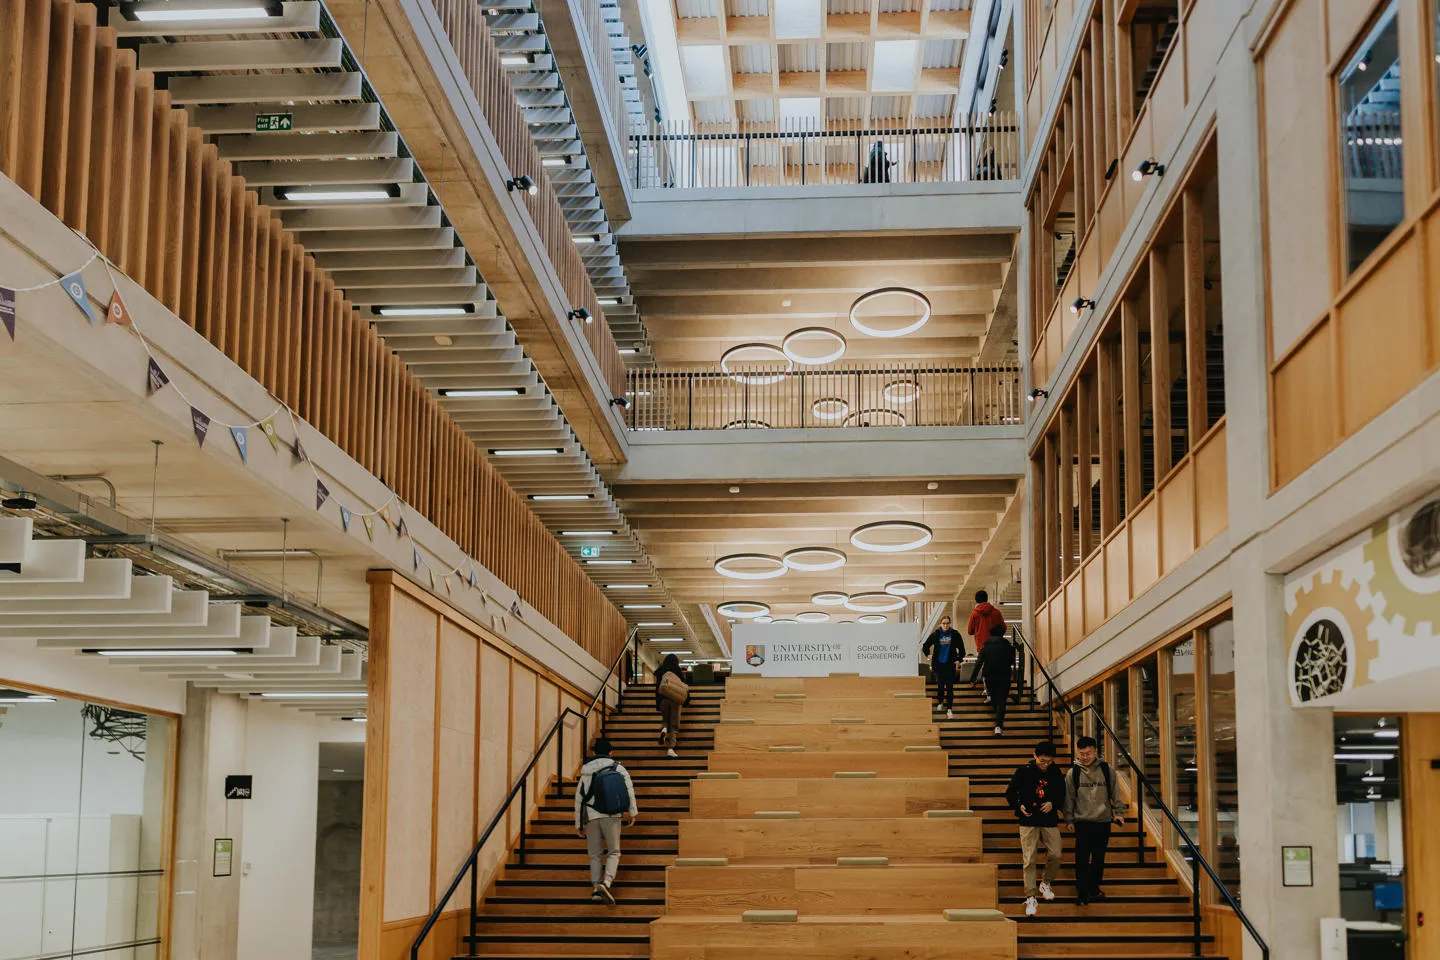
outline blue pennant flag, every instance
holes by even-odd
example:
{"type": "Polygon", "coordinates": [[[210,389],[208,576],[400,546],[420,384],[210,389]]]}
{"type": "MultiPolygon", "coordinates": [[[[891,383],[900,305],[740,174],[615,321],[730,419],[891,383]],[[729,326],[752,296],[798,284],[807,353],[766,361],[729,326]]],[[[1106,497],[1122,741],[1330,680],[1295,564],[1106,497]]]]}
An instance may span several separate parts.
{"type": "Polygon", "coordinates": [[[92,325],[99,325],[100,321],[96,316],[89,301],[87,291],[82,274],[78,270],[61,278],[59,282],[66,293],[85,315],[92,325]]]}
{"type": "Polygon", "coordinates": [[[248,440],[246,427],[241,426],[233,426],[229,428],[235,443],[242,459],[242,462],[248,464],[248,440]]]}
{"type": "Polygon", "coordinates": [[[346,532],[348,532],[350,526],[352,514],[350,510],[343,505],[339,506],[342,522],[342,529],[346,532]]]}

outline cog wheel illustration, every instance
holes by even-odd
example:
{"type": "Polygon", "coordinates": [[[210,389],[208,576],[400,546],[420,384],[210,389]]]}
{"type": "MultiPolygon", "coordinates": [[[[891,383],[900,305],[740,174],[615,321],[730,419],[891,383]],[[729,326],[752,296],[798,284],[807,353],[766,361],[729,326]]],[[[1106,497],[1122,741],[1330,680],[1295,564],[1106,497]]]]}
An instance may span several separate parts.
{"type": "Polygon", "coordinates": [[[1440,615],[1440,497],[1400,512],[1373,527],[1363,547],[1365,560],[1374,570],[1369,586],[1373,594],[1370,606],[1386,624],[1386,636],[1394,637],[1429,638],[1440,615]]]}
{"type": "Polygon", "coordinates": [[[1298,584],[1292,596],[1287,596],[1287,621],[1292,631],[1289,663],[1292,698],[1297,704],[1333,695],[1369,682],[1369,665],[1379,652],[1374,625],[1375,614],[1369,609],[1373,597],[1366,584],[1369,571],[1361,566],[1337,564],[1325,567],[1298,584]]]}

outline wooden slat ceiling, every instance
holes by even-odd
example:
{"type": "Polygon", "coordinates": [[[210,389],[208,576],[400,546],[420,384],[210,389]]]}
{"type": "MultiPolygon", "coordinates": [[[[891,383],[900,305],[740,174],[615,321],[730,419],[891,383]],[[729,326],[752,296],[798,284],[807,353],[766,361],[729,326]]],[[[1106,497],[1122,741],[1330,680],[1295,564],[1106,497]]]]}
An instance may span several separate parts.
{"type": "MultiPolygon", "coordinates": [[[[590,499],[576,502],[532,501],[532,508],[557,536],[567,529],[612,530],[610,556],[631,558],[653,586],[646,596],[678,614],[585,450],[452,227],[434,189],[413,159],[319,2],[298,0],[282,4],[281,16],[252,21],[142,22],[123,18],[117,6],[110,9],[109,24],[137,51],[139,66],[156,71],[157,80],[269,208],[277,213],[357,308],[481,449],[556,448],[561,455],[489,458],[517,492],[528,497],[581,493],[590,499]],[[358,186],[391,187],[394,195],[382,200],[286,199],[292,188],[315,190],[358,186]],[[282,132],[256,132],[256,116],[273,113],[292,114],[292,128],[282,132]],[[514,390],[516,395],[445,399],[445,390],[514,390]]],[[[560,540],[578,560],[578,542],[561,534],[560,540]]]]}
{"type": "Polygon", "coordinates": [[[695,122],[735,119],[767,122],[793,115],[823,121],[894,121],[917,124],[929,120],[949,120],[953,112],[965,42],[971,26],[970,0],[671,0],[687,95],[695,122]]]}
{"type": "MultiPolygon", "coordinates": [[[[789,237],[774,239],[678,239],[625,241],[622,245],[637,303],[645,317],[657,365],[715,364],[726,349],[737,344],[758,341],[778,344],[789,331],[808,326],[830,327],[849,341],[844,359],[972,362],[983,345],[1010,267],[1015,239],[1008,235],[876,236],[872,237],[789,237]],[[889,285],[918,289],[932,301],[933,315],[927,325],[907,337],[871,338],[854,329],[847,318],[850,305],[862,293],[889,285]]],[[[1009,345],[1003,352],[987,351],[987,361],[1015,356],[1009,345]]],[[[893,299],[894,309],[911,310],[911,303],[893,299]]]]}

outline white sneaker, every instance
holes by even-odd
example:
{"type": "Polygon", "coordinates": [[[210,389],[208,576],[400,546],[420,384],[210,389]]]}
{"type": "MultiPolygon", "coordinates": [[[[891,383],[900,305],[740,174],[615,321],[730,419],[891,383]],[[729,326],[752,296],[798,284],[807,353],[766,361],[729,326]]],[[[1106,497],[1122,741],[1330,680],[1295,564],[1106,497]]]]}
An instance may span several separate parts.
{"type": "Polygon", "coordinates": [[[954,720],[954,715],[952,710],[947,710],[946,715],[946,720],[954,720]]]}
{"type": "Polygon", "coordinates": [[[1038,911],[1038,904],[1036,898],[1032,896],[1028,898],[1025,903],[1025,916],[1035,916],[1038,911]]]}
{"type": "Polygon", "coordinates": [[[1055,899],[1055,895],[1050,885],[1042,880],[1038,887],[1040,895],[1045,901],[1051,901],[1055,899]]]}
{"type": "Polygon", "coordinates": [[[673,759],[678,758],[677,752],[673,749],[667,749],[666,756],[673,759]]]}

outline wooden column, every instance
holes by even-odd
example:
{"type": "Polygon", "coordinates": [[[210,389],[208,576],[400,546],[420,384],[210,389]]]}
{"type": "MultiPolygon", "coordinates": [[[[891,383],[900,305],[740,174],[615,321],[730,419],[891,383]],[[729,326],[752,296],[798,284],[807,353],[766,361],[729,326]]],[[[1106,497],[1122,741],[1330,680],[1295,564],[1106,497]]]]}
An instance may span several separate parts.
{"type": "Polygon", "coordinates": [[[1199,192],[1188,188],[1182,196],[1182,233],[1184,278],[1185,353],[1189,432],[1189,449],[1193,450],[1208,428],[1208,389],[1206,363],[1206,317],[1205,298],[1203,217],[1199,192]]]}
{"type": "Polygon", "coordinates": [[[1042,442],[1040,453],[1032,457],[1031,518],[1031,559],[1032,609],[1042,604],[1050,592],[1046,559],[1048,553],[1046,542],[1046,499],[1047,481],[1042,442]]]}
{"type": "Polygon", "coordinates": [[[1043,446],[1045,489],[1045,534],[1047,596],[1060,582],[1059,502],[1059,490],[1056,440],[1054,434],[1046,434],[1043,446]]]}
{"type": "MultiPolygon", "coordinates": [[[[1194,839],[1200,844],[1203,855],[1214,865],[1215,861],[1216,796],[1217,792],[1213,735],[1210,712],[1210,692],[1208,662],[1209,645],[1208,630],[1200,629],[1194,632],[1195,710],[1196,721],[1197,793],[1200,814],[1198,832],[1194,839]]],[[[1216,896],[1214,883],[1204,883],[1201,896],[1208,902],[1214,902],[1216,896]]]]}
{"type": "Polygon", "coordinates": [[[1088,374],[1082,374],[1076,381],[1076,485],[1079,514],[1077,554],[1083,558],[1088,555],[1094,544],[1092,506],[1092,476],[1093,440],[1096,413],[1092,377],[1088,374]]]}
{"type": "Polygon", "coordinates": [[[1062,578],[1069,576],[1075,565],[1073,558],[1076,551],[1074,540],[1075,529],[1073,516],[1075,500],[1074,469],[1073,465],[1075,446],[1075,417],[1072,398],[1067,398],[1059,413],[1059,468],[1058,472],[1059,494],[1058,500],[1060,531],[1059,545],[1061,574],[1062,578]]]}
{"type": "Polygon", "coordinates": [[[1102,337],[1097,348],[1097,409],[1100,469],[1100,534],[1102,538],[1114,530],[1120,519],[1119,437],[1121,429],[1120,409],[1119,344],[1113,337],[1102,337]]]}
{"type": "Polygon", "coordinates": [[[1124,440],[1125,512],[1127,516],[1134,510],[1142,498],[1141,481],[1141,407],[1139,341],[1139,318],[1135,302],[1127,299],[1121,302],[1121,330],[1123,429],[1124,440]]]}
{"type": "Polygon", "coordinates": [[[1169,336],[1169,318],[1167,260],[1165,249],[1157,245],[1149,252],[1149,308],[1151,351],[1152,429],[1154,443],[1154,476],[1156,485],[1168,473],[1172,464],[1170,394],[1173,381],[1169,336]]]}
{"type": "Polygon", "coordinates": [[[1113,0],[1115,61],[1115,96],[1117,112],[1117,144],[1123,144],[1128,138],[1134,122],[1134,99],[1133,60],[1131,30],[1128,20],[1122,24],[1120,20],[1122,9],[1126,5],[1123,0],[1113,0]]]}

